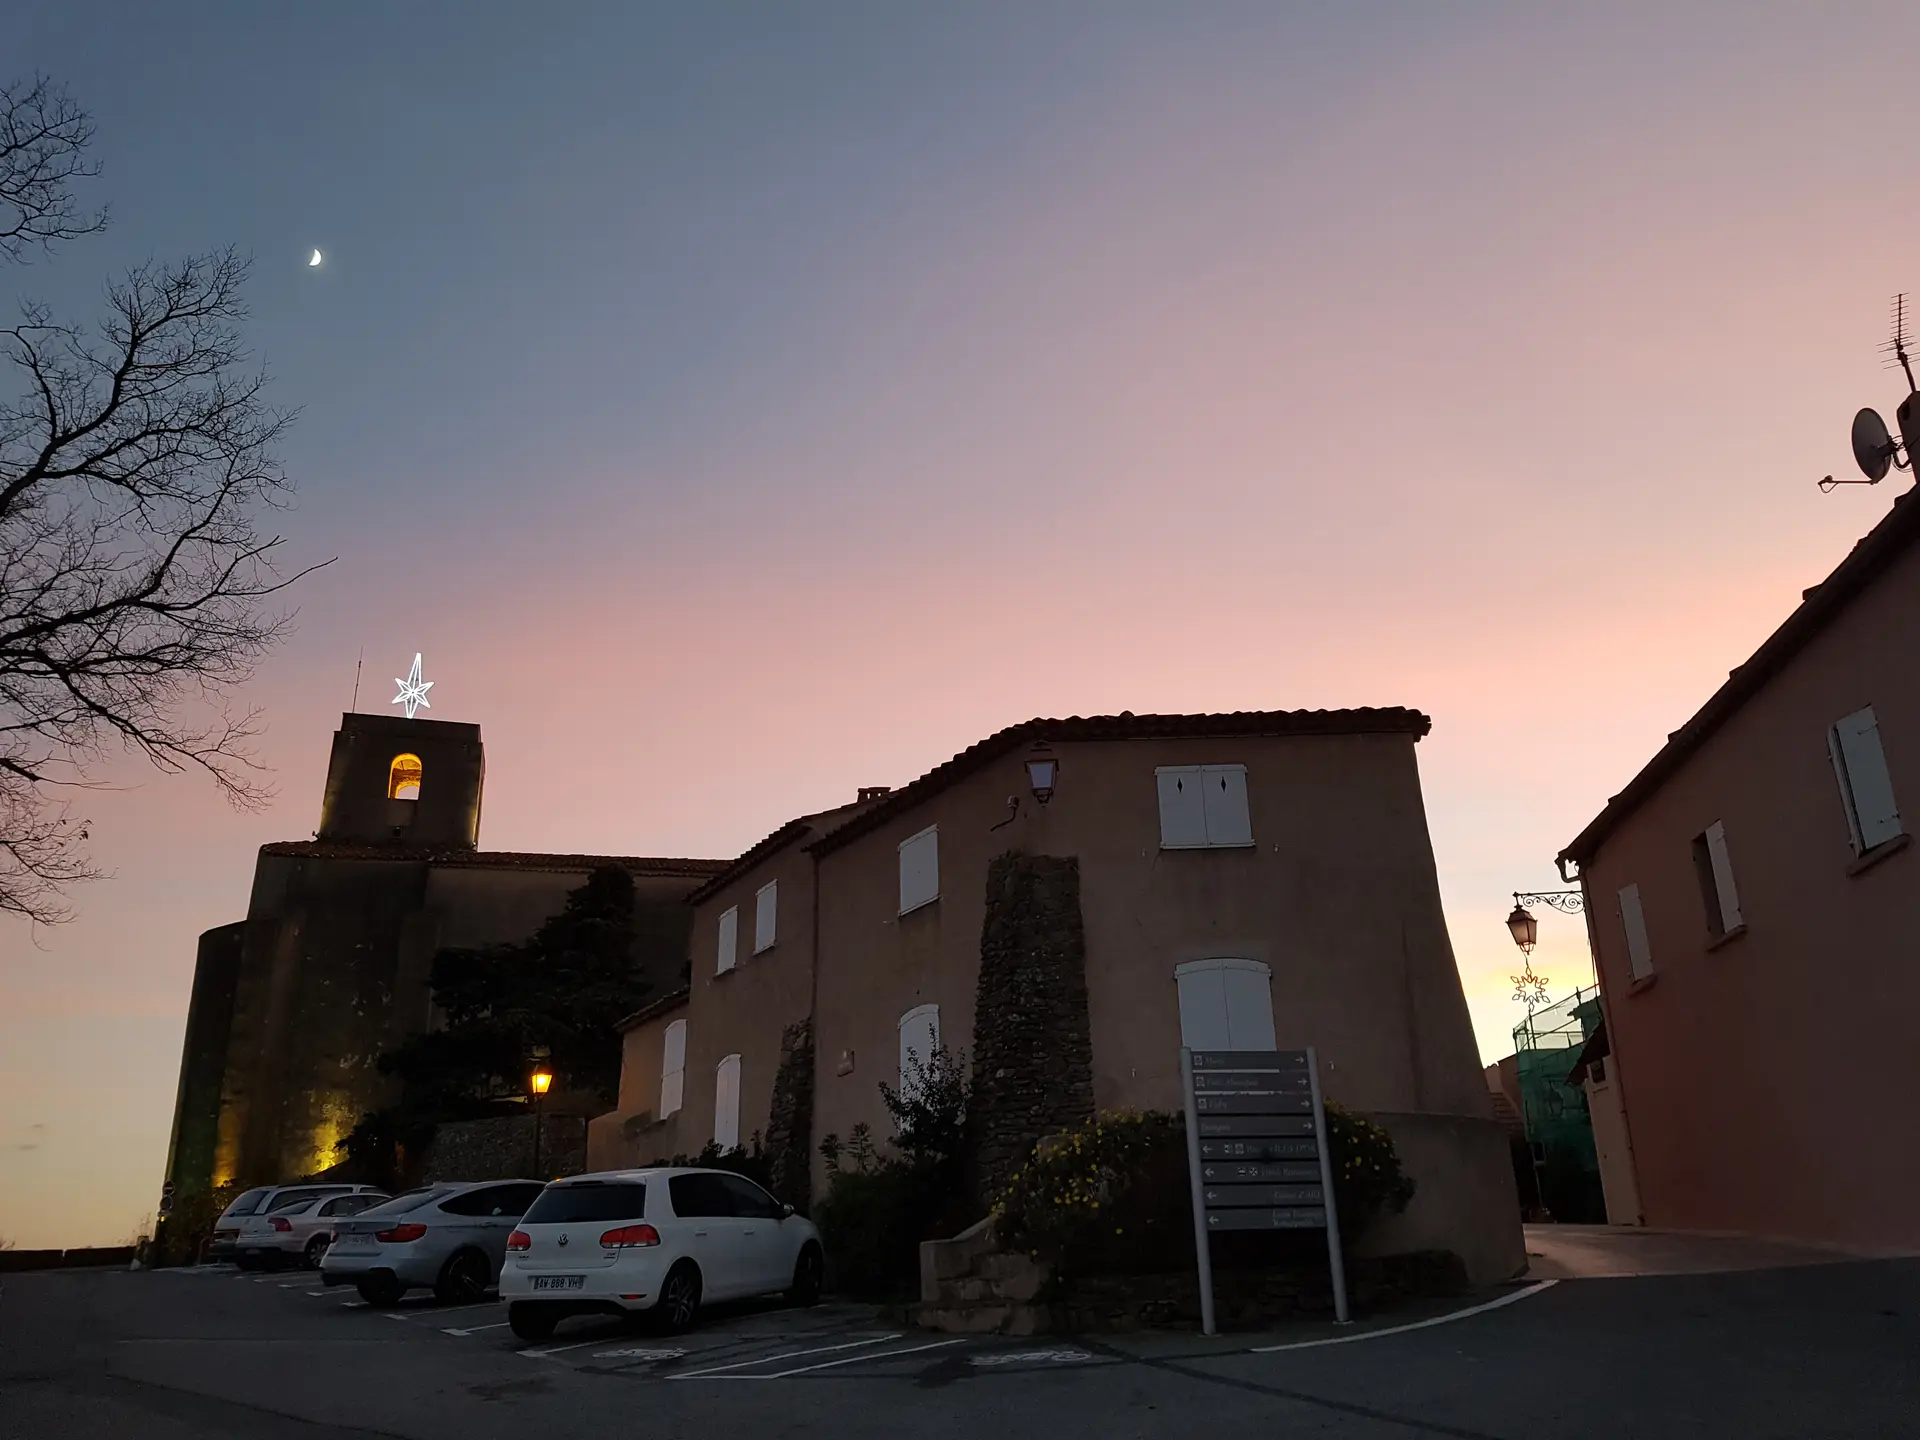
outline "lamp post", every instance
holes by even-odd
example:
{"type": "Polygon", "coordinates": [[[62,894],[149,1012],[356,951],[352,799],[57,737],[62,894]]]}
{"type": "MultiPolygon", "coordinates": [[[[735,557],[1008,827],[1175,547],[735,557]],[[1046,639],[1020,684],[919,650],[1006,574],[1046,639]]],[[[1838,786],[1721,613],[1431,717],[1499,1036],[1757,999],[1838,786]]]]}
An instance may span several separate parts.
{"type": "Polygon", "coordinates": [[[1545,999],[1547,977],[1536,975],[1531,968],[1531,954],[1537,941],[1537,922],[1526,906],[1542,904],[1567,914],[1583,913],[1583,893],[1578,889],[1542,892],[1514,892],[1514,910],[1505,922],[1513,939],[1523,955],[1523,972],[1512,978],[1516,988],[1513,998],[1526,1005],[1529,1016],[1545,999]]]}
{"type": "Polygon", "coordinates": [[[535,1123],[533,1168],[535,1173],[534,1178],[538,1179],[541,1173],[541,1149],[543,1122],[543,1101],[552,1081],[552,1073],[545,1064],[537,1064],[530,1077],[530,1090],[532,1095],[535,1123]]]}

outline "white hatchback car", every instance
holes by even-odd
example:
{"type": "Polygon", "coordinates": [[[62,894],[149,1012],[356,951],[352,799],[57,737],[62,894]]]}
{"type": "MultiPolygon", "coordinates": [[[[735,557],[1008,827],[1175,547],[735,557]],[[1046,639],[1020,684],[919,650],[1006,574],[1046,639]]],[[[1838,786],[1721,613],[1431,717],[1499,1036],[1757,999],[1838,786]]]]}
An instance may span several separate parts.
{"type": "Polygon", "coordinates": [[[567,1315],[650,1313],[675,1332],[691,1325],[702,1303],[783,1292],[797,1305],[818,1301],[824,1254],[814,1225],[750,1181],[731,1172],[684,1168],[656,1168],[583,1175],[548,1184],[510,1237],[498,1287],[516,1336],[543,1341],[567,1315]]]}

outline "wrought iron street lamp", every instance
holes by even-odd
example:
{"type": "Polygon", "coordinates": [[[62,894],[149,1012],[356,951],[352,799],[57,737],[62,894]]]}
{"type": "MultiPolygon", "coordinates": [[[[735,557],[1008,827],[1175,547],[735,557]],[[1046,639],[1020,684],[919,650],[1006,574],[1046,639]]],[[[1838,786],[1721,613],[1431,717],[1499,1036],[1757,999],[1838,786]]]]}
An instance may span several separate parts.
{"type": "Polygon", "coordinates": [[[1052,797],[1058,770],[1057,758],[1042,746],[1036,746],[1034,752],[1026,762],[1026,768],[1032,793],[1040,805],[1045,806],[1052,797]]]}
{"type": "Polygon", "coordinates": [[[1547,977],[1536,975],[1531,968],[1531,954],[1537,942],[1537,922],[1527,906],[1541,904],[1571,915],[1583,912],[1583,893],[1578,889],[1543,892],[1515,892],[1513,910],[1506,923],[1513,940],[1524,956],[1522,974],[1511,977],[1516,987],[1513,998],[1526,1005],[1529,1015],[1545,1001],[1547,977]]]}

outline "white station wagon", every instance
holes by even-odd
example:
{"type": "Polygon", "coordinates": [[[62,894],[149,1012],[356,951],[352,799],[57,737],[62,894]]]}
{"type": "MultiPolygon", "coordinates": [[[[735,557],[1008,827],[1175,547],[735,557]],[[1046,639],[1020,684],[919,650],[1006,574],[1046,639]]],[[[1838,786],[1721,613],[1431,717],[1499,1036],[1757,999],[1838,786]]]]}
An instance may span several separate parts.
{"type": "Polygon", "coordinates": [[[510,1237],[498,1287],[515,1334],[533,1342],[549,1337],[560,1320],[570,1315],[650,1313],[673,1332],[691,1326],[702,1303],[784,1292],[793,1303],[808,1305],[819,1299],[824,1257],[816,1227],[752,1182],[731,1172],[685,1168],[654,1168],[576,1176],[547,1185],[510,1237]]]}

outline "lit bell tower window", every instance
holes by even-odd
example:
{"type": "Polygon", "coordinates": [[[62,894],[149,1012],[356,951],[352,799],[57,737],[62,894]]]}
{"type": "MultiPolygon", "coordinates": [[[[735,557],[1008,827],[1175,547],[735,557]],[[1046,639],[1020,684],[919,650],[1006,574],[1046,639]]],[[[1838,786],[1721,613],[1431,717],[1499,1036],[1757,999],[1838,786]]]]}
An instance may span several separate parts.
{"type": "Polygon", "coordinates": [[[390,766],[388,788],[389,799],[418,801],[423,770],[420,758],[408,752],[395,757],[390,766]]]}

